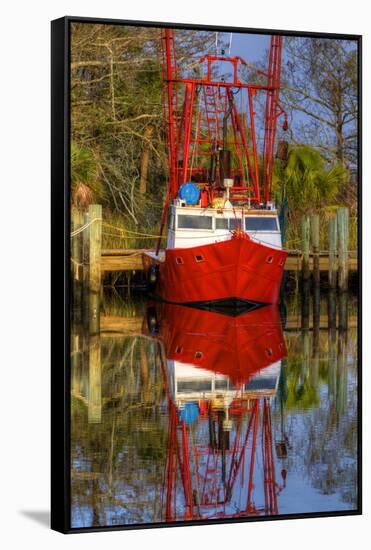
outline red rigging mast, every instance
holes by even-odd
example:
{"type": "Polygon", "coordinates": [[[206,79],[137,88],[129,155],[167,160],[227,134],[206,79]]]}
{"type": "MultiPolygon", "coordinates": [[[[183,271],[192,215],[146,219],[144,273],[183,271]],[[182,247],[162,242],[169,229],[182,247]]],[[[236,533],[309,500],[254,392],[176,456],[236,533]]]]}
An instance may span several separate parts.
{"type": "Polygon", "coordinates": [[[286,485],[286,470],[281,471],[281,482],[277,481],[274,455],[270,403],[269,399],[235,399],[230,408],[230,413],[235,427],[231,432],[223,430],[223,417],[220,412],[211,410],[210,404],[205,403],[204,410],[199,421],[199,432],[204,435],[208,432],[209,442],[200,442],[194,428],[187,426],[186,422],[180,418],[179,412],[166,387],[168,395],[169,419],[169,437],[163,482],[162,505],[162,519],[168,522],[184,519],[204,519],[278,514],[278,497],[286,485]],[[256,467],[257,462],[261,463],[262,472],[260,477],[256,467]],[[259,427],[259,417],[261,418],[260,437],[258,437],[259,427]],[[203,428],[203,424],[208,425],[208,430],[203,428]],[[260,498],[255,495],[258,490],[260,498]]]}
{"type": "MultiPolygon", "coordinates": [[[[176,62],[174,30],[164,28],[161,32],[162,57],[163,97],[167,134],[167,144],[169,175],[169,188],[168,199],[176,197],[180,185],[188,181],[193,181],[206,187],[217,196],[223,191],[225,178],[232,179],[231,200],[248,201],[255,204],[266,203],[270,200],[275,141],[277,130],[277,119],[284,112],[279,103],[282,44],[282,37],[278,35],[271,36],[268,72],[256,71],[265,81],[261,84],[241,82],[240,68],[249,65],[239,56],[229,57],[207,54],[199,59],[197,77],[179,69],[176,62]],[[264,136],[263,148],[259,151],[255,122],[254,99],[259,94],[265,95],[264,136]],[[224,62],[233,73],[228,77],[218,76],[218,68],[224,62]],[[237,108],[238,99],[245,107],[237,108]]],[[[285,114],[284,130],[287,125],[285,114]]]]}

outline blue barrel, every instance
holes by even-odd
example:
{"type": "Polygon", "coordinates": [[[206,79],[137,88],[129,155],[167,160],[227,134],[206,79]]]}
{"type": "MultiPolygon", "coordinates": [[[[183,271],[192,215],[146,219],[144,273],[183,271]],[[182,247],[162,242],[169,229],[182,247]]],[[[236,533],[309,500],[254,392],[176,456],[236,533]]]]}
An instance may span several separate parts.
{"type": "Polygon", "coordinates": [[[198,403],[194,402],[187,402],[184,406],[184,407],[180,412],[180,419],[188,425],[192,424],[198,419],[199,415],[199,408],[198,403]]]}
{"type": "Polygon", "coordinates": [[[186,202],[187,205],[193,205],[197,204],[200,198],[200,191],[197,185],[192,182],[187,182],[183,184],[182,184],[179,189],[179,197],[186,202]]]}

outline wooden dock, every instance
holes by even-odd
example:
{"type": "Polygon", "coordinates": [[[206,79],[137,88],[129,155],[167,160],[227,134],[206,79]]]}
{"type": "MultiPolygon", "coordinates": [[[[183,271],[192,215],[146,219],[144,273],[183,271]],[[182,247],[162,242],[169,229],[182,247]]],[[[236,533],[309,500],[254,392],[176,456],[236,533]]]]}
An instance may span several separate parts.
{"type": "MultiPolygon", "coordinates": [[[[139,271],[143,270],[143,259],[144,249],[112,249],[108,250],[102,250],[101,261],[101,269],[106,272],[123,271],[139,271]]],[[[290,251],[286,261],[285,270],[291,272],[301,271],[302,267],[302,254],[299,250],[290,251]]],[[[330,261],[328,252],[319,252],[319,270],[325,272],[329,270],[330,261]]],[[[349,271],[357,271],[358,266],[357,255],[356,251],[350,251],[348,261],[349,271]]],[[[313,270],[313,255],[311,254],[309,258],[309,269],[313,270]]]]}

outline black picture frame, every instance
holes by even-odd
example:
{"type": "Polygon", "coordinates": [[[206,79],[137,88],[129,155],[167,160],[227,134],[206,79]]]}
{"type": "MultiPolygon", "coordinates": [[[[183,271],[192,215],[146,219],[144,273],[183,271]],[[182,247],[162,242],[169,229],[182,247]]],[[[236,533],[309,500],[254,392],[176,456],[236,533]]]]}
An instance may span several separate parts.
{"type": "Polygon", "coordinates": [[[362,35],[325,33],[203,25],[67,16],[51,21],[51,528],[62,533],[75,533],[171,527],[191,525],[211,525],[225,523],[234,523],[357,515],[362,513],[362,297],[362,35]],[[182,29],[258,34],[346,39],[356,41],[358,49],[358,201],[359,208],[358,225],[358,339],[358,505],[355,511],[319,512],[258,517],[202,520],[198,521],[177,521],[170,523],[157,523],[85,528],[71,528],[70,518],[71,512],[70,465],[70,277],[70,103],[70,23],[88,23],[182,29]]]}

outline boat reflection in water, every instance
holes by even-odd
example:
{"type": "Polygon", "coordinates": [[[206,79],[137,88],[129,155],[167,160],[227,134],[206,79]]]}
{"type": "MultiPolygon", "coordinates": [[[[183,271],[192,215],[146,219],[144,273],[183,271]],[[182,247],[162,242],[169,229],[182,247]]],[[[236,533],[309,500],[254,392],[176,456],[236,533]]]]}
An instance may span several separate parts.
{"type": "Polygon", "coordinates": [[[271,402],[277,391],[281,368],[281,361],[287,353],[282,331],[279,310],[274,306],[263,307],[237,316],[230,316],[210,311],[203,311],[176,305],[162,304],[148,309],[146,331],[159,340],[161,351],[161,363],[167,397],[169,421],[169,434],[163,486],[162,507],[162,521],[232,517],[240,517],[263,514],[274,515],[278,513],[278,497],[285,485],[286,471],[276,466],[277,456],[284,457],[286,452],[285,443],[273,440],[271,416],[271,402]]]}

